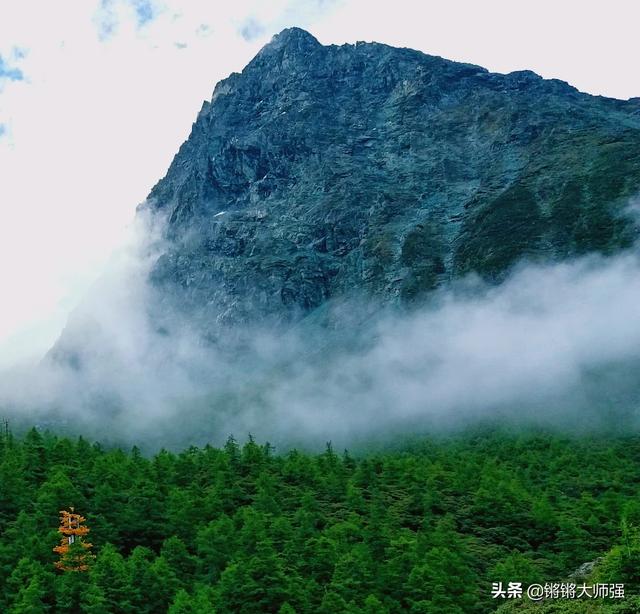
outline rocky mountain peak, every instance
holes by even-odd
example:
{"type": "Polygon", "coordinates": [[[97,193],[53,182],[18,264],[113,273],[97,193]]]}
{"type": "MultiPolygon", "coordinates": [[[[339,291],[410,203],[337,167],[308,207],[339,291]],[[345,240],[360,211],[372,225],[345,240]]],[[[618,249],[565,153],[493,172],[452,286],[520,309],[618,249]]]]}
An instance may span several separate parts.
{"type": "Polygon", "coordinates": [[[292,27],[275,36],[240,74],[233,74],[217,86],[164,177],[150,192],[149,209],[166,213],[168,246],[151,271],[150,282],[167,301],[190,313],[198,313],[204,328],[268,317],[283,321],[308,317],[333,300],[354,292],[375,298],[373,302],[405,306],[425,300],[431,291],[472,272],[492,283],[499,283],[517,262],[560,260],[591,252],[609,254],[629,246],[637,235],[626,213],[630,197],[640,191],[640,120],[635,103],[588,96],[561,82],[543,79],[528,71],[504,75],[411,50],[373,43],[324,47],[306,31],[292,27]]]}
{"type": "Polygon", "coordinates": [[[257,57],[258,58],[280,54],[289,57],[295,55],[304,55],[322,48],[322,46],[315,37],[308,32],[298,27],[292,27],[283,30],[274,36],[269,43],[262,48],[257,57]]]}
{"type": "Polygon", "coordinates": [[[264,47],[267,48],[281,47],[302,48],[315,48],[321,46],[317,39],[307,31],[298,27],[291,27],[283,30],[274,36],[270,42],[264,47]]]}

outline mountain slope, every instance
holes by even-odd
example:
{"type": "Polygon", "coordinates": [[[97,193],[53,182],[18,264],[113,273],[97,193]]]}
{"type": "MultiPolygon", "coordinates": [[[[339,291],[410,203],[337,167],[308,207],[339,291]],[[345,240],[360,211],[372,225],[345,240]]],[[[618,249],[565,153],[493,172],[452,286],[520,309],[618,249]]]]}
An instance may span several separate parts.
{"type": "Polygon", "coordinates": [[[147,207],[166,216],[170,246],[151,272],[155,286],[188,312],[204,312],[205,320],[243,321],[270,316],[280,320],[310,312],[333,297],[356,291],[390,302],[411,303],[436,286],[472,271],[496,282],[521,258],[555,260],[592,251],[608,253],[631,244],[635,232],[623,210],[640,186],[640,102],[611,100],[582,94],[564,82],[543,79],[529,71],[495,75],[482,68],[374,43],[325,47],[305,31],[295,28],[280,32],[241,72],[219,82],[163,179],[152,189],[147,207]]]}

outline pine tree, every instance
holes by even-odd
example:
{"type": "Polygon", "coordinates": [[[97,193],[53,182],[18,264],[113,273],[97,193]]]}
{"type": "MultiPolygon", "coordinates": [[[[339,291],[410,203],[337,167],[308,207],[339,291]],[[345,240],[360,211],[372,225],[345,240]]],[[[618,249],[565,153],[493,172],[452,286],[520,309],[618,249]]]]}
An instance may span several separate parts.
{"type": "Polygon", "coordinates": [[[348,605],[341,595],[329,589],[324,595],[319,610],[320,614],[335,614],[339,612],[348,612],[348,605]]]}
{"type": "Polygon", "coordinates": [[[248,613],[256,613],[277,611],[289,597],[289,581],[278,556],[269,541],[265,540],[257,545],[255,554],[247,560],[232,564],[223,572],[218,588],[218,604],[222,611],[242,611],[248,613]]]}
{"type": "Polygon", "coordinates": [[[90,530],[84,523],[86,519],[81,515],[74,513],[74,508],[72,507],[70,512],[64,510],[60,511],[60,525],[58,530],[61,535],[60,544],[52,549],[60,555],[60,559],[54,563],[57,569],[64,571],[88,571],[90,562],[94,558],[90,551],[92,544],[86,541],[86,537],[90,530]]]}
{"type": "Polygon", "coordinates": [[[80,609],[83,614],[110,614],[114,611],[109,608],[106,597],[103,590],[97,585],[90,583],[87,586],[81,597],[80,609]]]}
{"type": "Polygon", "coordinates": [[[38,576],[33,576],[25,587],[21,588],[13,605],[9,611],[12,614],[45,614],[48,608],[44,604],[45,593],[38,576]]]}
{"type": "Polygon", "coordinates": [[[97,557],[95,562],[90,571],[90,579],[103,593],[106,606],[110,611],[120,614],[129,612],[131,608],[131,602],[130,598],[132,590],[124,560],[113,545],[107,543],[101,550],[97,557]]]}
{"type": "Polygon", "coordinates": [[[179,587],[179,582],[174,573],[163,556],[158,556],[150,566],[147,584],[148,588],[146,596],[146,602],[150,612],[165,612],[173,600],[176,593],[179,587]]]}
{"type": "Polygon", "coordinates": [[[189,585],[193,578],[197,562],[197,559],[190,554],[184,542],[175,535],[165,540],[162,546],[161,553],[163,558],[167,563],[178,580],[183,585],[189,585]]]}
{"type": "Polygon", "coordinates": [[[193,596],[183,589],[181,589],[177,592],[174,600],[168,611],[168,614],[214,614],[212,600],[211,589],[204,587],[197,587],[193,596]]]}

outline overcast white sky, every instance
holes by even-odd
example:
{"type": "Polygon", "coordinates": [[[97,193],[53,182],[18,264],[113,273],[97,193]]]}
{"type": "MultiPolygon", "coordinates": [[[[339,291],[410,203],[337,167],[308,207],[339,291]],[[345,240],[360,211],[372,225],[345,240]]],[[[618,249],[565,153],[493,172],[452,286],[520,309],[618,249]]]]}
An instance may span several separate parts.
{"type": "Polygon", "coordinates": [[[215,82],[241,68],[278,31],[293,24],[310,30],[323,44],[375,40],[477,64],[501,72],[529,68],[544,76],[564,79],[586,92],[621,98],[640,96],[640,38],[636,32],[640,17],[640,3],[630,0],[555,0],[440,0],[436,1],[288,0],[218,2],[211,0],[19,0],[0,0],[0,367],[40,356],[56,338],[69,312],[104,267],[108,256],[121,243],[136,206],[165,172],[204,100],[210,97],[215,82]]]}

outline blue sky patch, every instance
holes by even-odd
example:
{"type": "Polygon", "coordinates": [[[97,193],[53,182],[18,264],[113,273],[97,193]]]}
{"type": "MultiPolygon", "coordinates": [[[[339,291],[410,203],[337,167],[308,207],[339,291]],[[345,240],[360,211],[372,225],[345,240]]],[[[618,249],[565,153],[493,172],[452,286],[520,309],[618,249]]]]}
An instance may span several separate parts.
{"type": "Polygon", "coordinates": [[[100,0],[100,4],[94,16],[94,22],[97,26],[99,38],[103,41],[109,39],[117,32],[119,25],[119,16],[115,6],[118,4],[126,4],[132,7],[135,13],[136,28],[141,28],[157,17],[158,11],[154,5],[155,0],[126,0],[118,2],[118,0],[100,0]]]}
{"type": "Polygon", "coordinates": [[[244,22],[239,29],[239,32],[243,39],[249,42],[256,39],[260,36],[265,33],[265,28],[264,24],[263,24],[253,17],[248,17],[244,22]]]}
{"type": "Polygon", "coordinates": [[[4,58],[0,54],[0,79],[6,79],[12,81],[18,81],[23,80],[24,76],[21,70],[17,68],[10,66],[4,58]]]}
{"type": "Polygon", "coordinates": [[[143,26],[150,21],[155,17],[155,13],[153,5],[151,0],[134,0],[133,4],[136,14],[138,28],[143,26]]]}

